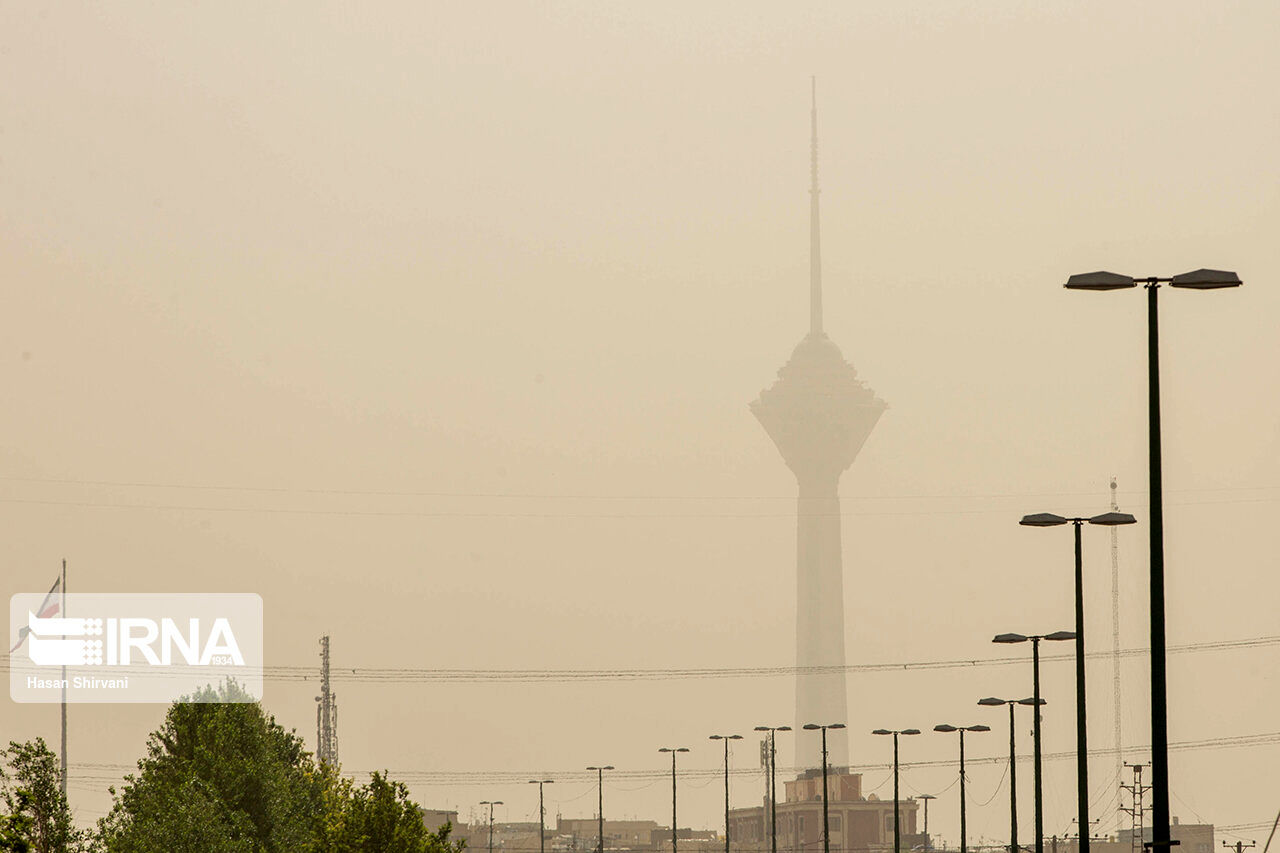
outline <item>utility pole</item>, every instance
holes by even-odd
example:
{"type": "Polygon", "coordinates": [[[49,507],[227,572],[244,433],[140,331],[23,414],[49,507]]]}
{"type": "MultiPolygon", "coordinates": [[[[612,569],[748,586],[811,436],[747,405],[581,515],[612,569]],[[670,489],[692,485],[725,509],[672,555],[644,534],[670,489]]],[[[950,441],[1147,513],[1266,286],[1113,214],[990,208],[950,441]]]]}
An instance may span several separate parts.
{"type": "Polygon", "coordinates": [[[325,635],[320,639],[321,653],[321,694],[314,699],[317,703],[317,743],[316,756],[318,761],[336,766],[338,762],[337,727],[337,713],[336,694],[331,691],[330,668],[330,635],[325,635]]]}
{"type": "Polygon", "coordinates": [[[1256,841],[1252,841],[1246,844],[1242,841],[1238,841],[1234,844],[1231,844],[1224,840],[1222,842],[1222,846],[1226,848],[1233,848],[1236,853],[1243,853],[1244,849],[1256,847],[1256,841]]]}
{"type": "Polygon", "coordinates": [[[1131,795],[1131,807],[1121,807],[1120,811],[1129,814],[1131,819],[1131,850],[1135,853],[1142,853],[1144,846],[1144,815],[1143,800],[1146,793],[1151,790],[1151,785],[1142,785],[1142,771],[1149,764],[1124,764],[1132,770],[1133,784],[1119,786],[1131,795]]]}

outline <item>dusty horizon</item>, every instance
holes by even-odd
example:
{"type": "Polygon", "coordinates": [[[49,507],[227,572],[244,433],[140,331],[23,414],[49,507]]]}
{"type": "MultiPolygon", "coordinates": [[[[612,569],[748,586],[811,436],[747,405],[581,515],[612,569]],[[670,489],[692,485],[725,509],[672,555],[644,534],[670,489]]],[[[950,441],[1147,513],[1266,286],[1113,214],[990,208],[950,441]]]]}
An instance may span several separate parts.
{"type": "MultiPolygon", "coordinates": [[[[934,793],[930,830],[956,840],[954,741],[926,731],[937,723],[988,723],[994,732],[971,741],[969,839],[1007,834],[1004,716],[977,699],[1030,694],[1030,664],[881,668],[872,665],[1022,658],[990,637],[1072,627],[1070,532],[1019,528],[1024,513],[1094,514],[1110,508],[1110,479],[1139,525],[1119,532],[1122,646],[1146,647],[1146,345],[1141,294],[1066,292],[1068,275],[1096,270],[1164,276],[1204,267],[1238,271],[1245,285],[1231,292],[1165,292],[1161,298],[1168,641],[1171,742],[1171,781],[1173,814],[1262,840],[1280,805],[1264,774],[1279,747],[1276,606],[1280,592],[1266,518],[1280,498],[1277,147],[1278,8],[1262,3],[1080,4],[1068,10],[1015,3],[876,2],[854,8],[832,3],[448,8],[394,3],[372,10],[244,5],[185,10],[142,4],[2,9],[0,14],[0,267],[6,286],[0,367],[6,401],[0,459],[5,595],[47,590],[65,557],[72,591],[258,592],[265,602],[266,709],[313,746],[319,637],[332,636],[342,762],[351,771],[400,770],[419,804],[469,813],[482,800],[503,799],[498,820],[537,819],[530,773],[547,774],[547,815],[591,816],[595,789],[583,768],[607,762],[605,817],[669,819],[663,746],[682,745],[681,824],[717,829],[723,808],[717,731],[747,735],[734,751],[733,805],[760,802],[756,724],[794,724],[796,481],[749,409],[809,328],[809,101],[811,76],[819,87],[824,329],[887,408],[840,483],[850,762],[883,798],[891,752],[876,727],[927,729],[903,747],[903,794],[934,793]],[[680,670],[675,676],[555,681],[559,670],[680,670]],[[522,680],[440,678],[461,669],[534,671],[522,680]],[[378,667],[421,671],[414,681],[360,677],[378,667]],[[686,678],[698,668],[749,672],[686,678]]],[[[70,803],[84,825],[106,812],[108,786],[134,764],[162,706],[72,706],[70,803]]],[[[1110,537],[1089,529],[1084,545],[1089,652],[1111,650],[1110,537]]],[[[1071,666],[1045,663],[1046,752],[1074,747],[1071,666]]],[[[1134,654],[1122,666],[1126,761],[1149,742],[1146,660],[1134,654]]],[[[58,740],[58,709],[3,702],[0,738],[58,740]]],[[[1067,833],[1075,809],[1071,756],[1047,763],[1046,831],[1067,833]]],[[[1090,658],[1090,746],[1111,745],[1111,663],[1090,658]]],[[[1115,828],[1113,758],[1091,761],[1094,817],[1115,828]]],[[[780,767],[794,764],[791,740],[779,737],[780,767]]],[[[1018,780],[1030,827],[1030,774],[1018,780]]]]}

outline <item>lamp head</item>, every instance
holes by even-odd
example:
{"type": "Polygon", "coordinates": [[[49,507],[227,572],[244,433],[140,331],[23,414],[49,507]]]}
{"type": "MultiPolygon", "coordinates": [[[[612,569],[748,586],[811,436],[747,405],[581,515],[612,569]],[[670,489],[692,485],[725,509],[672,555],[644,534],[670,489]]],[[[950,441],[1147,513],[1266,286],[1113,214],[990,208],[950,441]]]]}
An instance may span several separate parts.
{"type": "Polygon", "coordinates": [[[1068,520],[1064,517],[1054,514],[1045,512],[1027,515],[1020,520],[1019,524],[1025,526],[1045,527],[1054,526],[1058,526],[1066,524],[1068,520]]]}
{"type": "Polygon", "coordinates": [[[958,731],[958,728],[949,724],[940,724],[935,726],[933,730],[936,732],[941,732],[948,733],[958,731]]]}
{"type": "Polygon", "coordinates": [[[1108,512],[1089,518],[1088,522],[1095,525],[1114,526],[1136,524],[1136,518],[1132,515],[1128,513],[1116,512],[1108,512]]]}
{"type": "Polygon", "coordinates": [[[1069,289],[1104,291],[1131,288],[1136,286],[1136,282],[1133,277],[1102,271],[1072,275],[1064,286],[1069,289]]]}
{"type": "Polygon", "coordinates": [[[1047,704],[1047,700],[1041,698],[1037,700],[1033,697],[1030,697],[1018,700],[1016,704],[1028,706],[1035,706],[1037,705],[1042,706],[1047,704]]]}
{"type": "Polygon", "coordinates": [[[884,736],[893,734],[893,732],[889,730],[885,729],[877,729],[872,732],[873,735],[877,735],[884,736]]]}
{"type": "Polygon", "coordinates": [[[964,727],[964,731],[975,732],[987,732],[991,731],[990,727],[985,725],[978,725],[964,727]]]}
{"type": "Polygon", "coordinates": [[[810,731],[817,730],[823,728],[817,724],[809,723],[802,726],[803,730],[810,731]]]}
{"type": "Polygon", "coordinates": [[[901,731],[900,734],[904,735],[917,735],[921,734],[919,729],[910,728],[901,731]]]}
{"type": "Polygon", "coordinates": [[[1242,282],[1236,272],[1216,270],[1201,269],[1174,276],[1170,282],[1170,286],[1194,289],[1215,289],[1235,287],[1241,286],[1242,282]]]}
{"type": "Polygon", "coordinates": [[[988,697],[978,700],[978,704],[982,706],[999,706],[1007,704],[1006,700],[1001,699],[994,697],[988,697]]]}
{"type": "Polygon", "coordinates": [[[1069,631],[1058,631],[1044,636],[1044,639],[1052,641],[1060,641],[1075,640],[1077,635],[1073,632],[1069,631]]]}
{"type": "Polygon", "coordinates": [[[1025,642],[1029,639],[1027,636],[1015,633],[1005,633],[994,636],[992,643],[1007,644],[1020,643],[1025,642]]]}

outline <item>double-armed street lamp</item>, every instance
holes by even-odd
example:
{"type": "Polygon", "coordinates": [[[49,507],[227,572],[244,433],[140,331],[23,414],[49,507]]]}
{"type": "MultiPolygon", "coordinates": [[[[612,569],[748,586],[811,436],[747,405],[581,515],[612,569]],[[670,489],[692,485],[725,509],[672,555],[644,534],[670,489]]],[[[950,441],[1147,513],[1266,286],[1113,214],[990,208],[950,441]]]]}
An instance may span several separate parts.
{"type": "Polygon", "coordinates": [[[830,853],[828,792],[828,783],[827,779],[828,767],[827,729],[838,730],[846,728],[844,723],[821,724],[807,723],[802,728],[809,731],[821,730],[822,756],[823,846],[823,853],[830,853]]]}
{"type": "Polygon", "coordinates": [[[909,736],[921,734],[919,729],[909,728],[911,729],[895,730],[879,729],[872,731],[874,735],[893,737],[893,769],[894,791],[894,853],[901,853],[899,805],[899,735],[909,736]]]}
{"type": "Polygon", "coordinates": [[[1150,611],[1152,750],[1152,846],[1159,849],[1170,846],[1165,617],[1159,359],[1158,292],[1162,283],[1177,288],[1208,290],[1239,287],[1243,282],[1235,272],[1201,269],[1167,278],[1156,276],[1141,278],[1105,272],[1071,275],[1065,285],[1067,289],[1101,291],[1135,288],[1141,282],[1147,289],[1149,472],[1150,611]]]}
{"type": "Polygon", "coordinates": [[[780,731],[787,732],[791,731],[791,726],[755,726],[754,731],[769,733],[767,745],[768,754],[769,780],[770,825],[771,837],[771,853],[777,853],[777,832],[776,761],[776,733],[780,731]]]}
{"type": "Polygon", "coordinates": [[[661,753],[671,753],[672,791],[672,839],[673,849],[672,853],[677,853],[677,840],[678,830],[676,804],[676,753],[689,753],[689,748],[679,747],[676,748],[664,747],[657,750],[661,753]]]}
{"type": "Polygon", "coordinates": [[[1017,704],[1033,706],[1045,704],[1045,700],[1032,698],[1017,700],[1010,700],[993,697],[988,697],[978,701],[978,705],[991,707],[1008,705],[1010,722],[1010,762],[1009,767],[1011,807],[1010,816],[1011,820],[1010,853],[1019,853],[1017,822],[1016,747],[1015,730],[1016,732],[1014,709],[1017,704]]]}
{"type": "Polygon", "coordinates": [[[607,770],[614,770],[615,768],[611,765],[605,765],[603,766],[590,766],[585,769],[591,771],[596,771],[598,776],[598,841],[599,845],[597,849],[599,853],[604,853],[605,842],[604,829],[603,804],[603,772],[607,770]]]}
{"type": "Polygon", "coordinates": [[[495,805],[503,805],[503,801],[481,801],[480,805],[486,805],[489,807],[488,812],[488,849],[489,853],[493,853],[493,835],[494,819],[493,814],[495,805]]]}
{"type": "Polygon", "coordinates": [[[540,853],[545,853],[545,811],[543,795],[543,788],[545,784],[553,784],[555,780],[545,779],[543,780],[529,780],[529,784],[537,784],[539,787],[539,814],[540,836],[540,845],[539,849],[540,853]]]}
{"type": "Polygon", "coordinates": [[[934,727],[934,731],[946,733],[959,732],[960,786],[960,853],[967,853],[966,796],[965,761],[964,736],[966,732],[989,732],[991,728],[985,725],[963,726],[958,727],[950,724],[941,724],[934,727]]]}
{"type": "Polygon", "coordinates": [[[725,793],[725,853],[730,853],[730,800],[729,777],[729,741],[734,740],[741,740],[742,736],[737,734],[729,735],[713,734],[708,737],[712,740],[722,740],[724,744],[724,771],[725,793]]]}
{"type": "Polygon", "coordinates": [[[1057,641],[1075,640],[1075,633],[1066,631],[1059,631],[1045,635],[1023,635],[1015,633],[1000,634],[993,638],[993,643],[1006,644],[1013,644],[1031,641],[1033,650],[1033,693],[1032,704],[1034,708],[1033,738],[1034,746],[1034,759],[1033,763],[1034,783],[1035,853],[1043,853],[1043,797],[1042,774],[1041,725],[1040,706],[1046,703],[1041,702],[1039,668],[1039,645],[1042,640],[1057,641]]]}
{"type": "MultiPolygon", "coordinates": [[[[1074,532],[1075,638],[1076,690],[1078,820],[1081,826],[1089,827],[1088,812],[1089,795],[1088,788],[1088,751],[1087,746],[1084,611],[1081,529],[1084,523],[1111,527],[1136,523],[1135,517],[1131,514],[1112,511],[1091,517],[1065,517],[1050,513],[1040,513],[1024,516],[1019,523],[1024,526],[1049,527],[1071,524],[1074,532]]],[[[1090,853],[1088,832],[1082,832],[1079,847],[1079,853],[1090,853]]]]}

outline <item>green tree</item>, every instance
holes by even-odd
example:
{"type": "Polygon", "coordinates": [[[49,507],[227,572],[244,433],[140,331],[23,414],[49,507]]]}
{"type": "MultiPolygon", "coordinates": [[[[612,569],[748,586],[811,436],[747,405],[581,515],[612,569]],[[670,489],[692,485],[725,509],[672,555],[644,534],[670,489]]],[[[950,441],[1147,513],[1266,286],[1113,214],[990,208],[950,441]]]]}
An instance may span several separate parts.
{"type": "Polygon", "coordinates": [[[450,841],[451,826],[447,824],[434,834],[426,829],[420,809],[410,798],[406,786],[402,783],[390,780],[385,773],[374,772],[367,784],[356,788],[348,780],[336,779],[334,785],[335,794],[328,799],[328,812],[324,831],[317,840],[316,853],[460,853],[464,843],[450,841]]]}
{"type": "Polygon", "coordinates": [[[448,825],[436,833],[427,832],[418,806],[409,799],[407,787],[376,772],[364,786],[357,786],[329,765],[317,765],[296,735],[285,731],[233,682],[216,689],[209,688],[170,707],[162,727],[148,738],[146,755],[115,797],[112,811],[99,822],[98,845],[103,853],[441,853],[460,853],[463,844],[450,841],[448,825]]]}
{"type": "Polygon", "coordinates": [[[0,790],[5,812],[0,818],[0,851],[55,853],[70,853],[80,849],[84,837],[75,829],[65,794],[61,791],[59,759],[41,737],[25,743],[10,742],[8,749],[0,750],[0,756],[7,768],[0,766],[0,790]]]}
{"type": "Polygon", "coordinates": [[[323,814],[323,783],[300,739],[277,724],[232,681],[216,689],[208,688],[170,707],[162,727],[148,738],[146,756],[138,762],[139,773],[128,776],[122,790],[116,793],[112,811],[98,824],[101,847],[110,853],[294,853],[312,845],[317,815],[323,814]]]}

